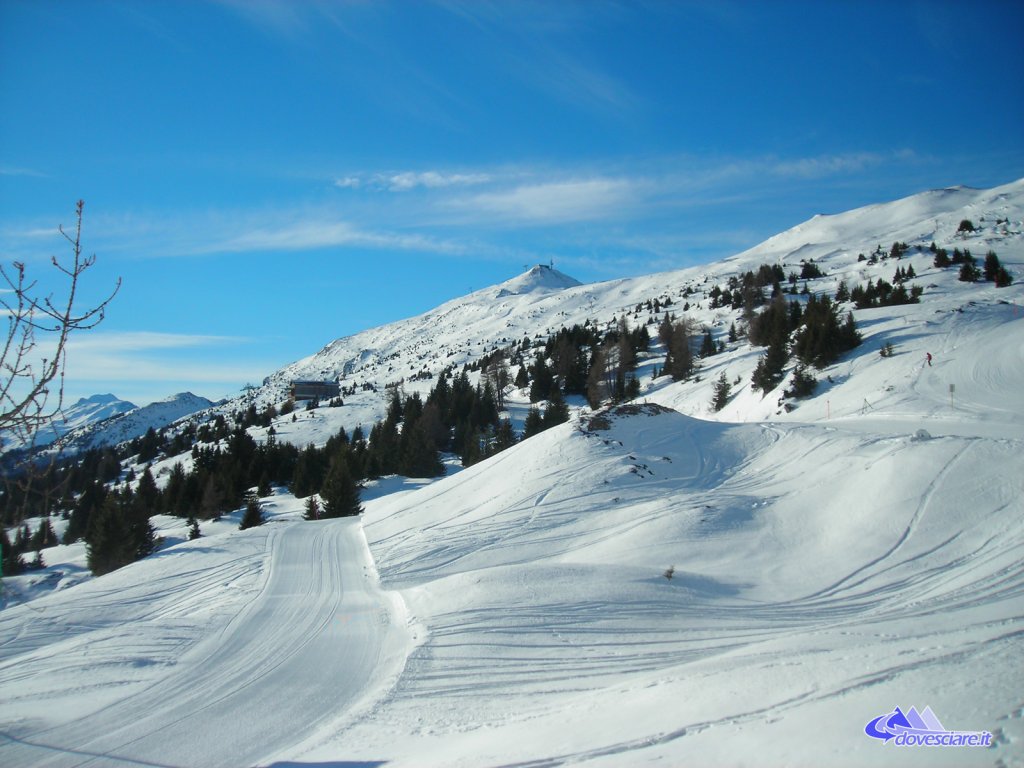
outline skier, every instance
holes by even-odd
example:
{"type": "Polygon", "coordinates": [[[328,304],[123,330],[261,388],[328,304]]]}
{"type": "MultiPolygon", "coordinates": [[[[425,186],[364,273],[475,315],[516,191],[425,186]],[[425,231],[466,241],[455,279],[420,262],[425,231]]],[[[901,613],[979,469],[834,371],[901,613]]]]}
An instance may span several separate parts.
{"type": "Polygon", "coordinates": [[[929,352],[927,353],[926,354],[926,358],[927,364],[930,368],[932,365],[932,356],[930,352],[929,352]]]}

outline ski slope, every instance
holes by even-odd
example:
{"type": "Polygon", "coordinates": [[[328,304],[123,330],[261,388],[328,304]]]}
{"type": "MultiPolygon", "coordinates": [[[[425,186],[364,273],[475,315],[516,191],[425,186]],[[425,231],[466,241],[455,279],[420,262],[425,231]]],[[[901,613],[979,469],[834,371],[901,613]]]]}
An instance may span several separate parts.
{"type": "Polygon", "coordinates": [[[411,494],[368,502],[364,525],[385,586],[399,590],[424,639],[411,653],[404,674],[383,707],[337,739],[325,734],[298,753],[303,761],[388,759],[388,765],[885,765],[1017,765],[1024,756],[1019,650],[1024,630],[1024,510],[1018,477],[1006,476],[1024,452],[1024,441],[952,437],[923,439],[910,432],[867,435],[838,426],[709,424],[651,404],[556,428],[468,470],[411,494]],[[948,726],[995,732],[996,750],[907,752],[896,754],[862,734],[865,723],[894,706],[930,705],[948,726]]]}
{"type": "MultiPolygon", "coordinates": [[[[290,378],[342,377],[359,390],[341,407],[298,412],[274,422],[277,440],[321,444],[341,427],[368,426],[383,410],[386,384],[424,392],[442,367],[467,363],[515,338],[542,339],[563,325],[628,317],[633,326],[659,317],[637,304],[666,296],[720,339],[739,313],[707,303],[710,287],[767,261],[790,270],[812,257],[827,274],[809,282],[818,293],[893,275],[895,261],[862,262],[857,255],[903,239],[924,294],[921,304],[854,311],[865,343],[822,371],[815,396],[795,401],[751,390],[749,376],[761,351],[740,340],[703,362],[699,377],[680,383],[650,376],[663,359],[657,349],[640,361],[641,399],[596,415],[584,410],[562,425],[435,483],[384,477],[365,488],[362,520],[320,524],[298,521],[303,502],[278,489],[265,527],[237,533],[235,521],[204,523],[204,539],[185,543],[180,520],[157,555],[106,576],[73,585],[67,573],[50,593],[38,580],[55,579],[80,545],[45,550],[50,569],[21,579],[32,601],[0,611],[0,765],[121,765],[656,766],[1024,766],[1024,339],[1024,180],[992,190],[948,189],[808,221],[724,262],[696,269],[584,286],[553,270],[537,269],[423,315],[343,339],[273,375],[255,395],[261,406],[280,402],[290,378]],[[864,735],[865,724],[897,708],[931,711],[948,729],[991,732],[992,746],[978,749],[901,749],[864,735]],[[955,270],[934,269],[927,245],[934,238],[941,246],[996,250],[1017,281],[1007,288],[958,282],[955,270]],[[723,371],[736,386],[725,409],[711,412],[712,384],[723,371]],[[966,216],[978,227],[969,237],[956,232],[966,216]]],[[[512,414],[525,412],[524,392],[509,392],[512,414]]],[[[159,481],[178,456],[152,468],[159,481]]]]}
{"type": "Polygon", "coordinates": [[[80,587],[72,601],[43,600],[0,613],[0,688],[5,692],[0,708],[0,762],[7,766],[165,765],[206,767],[252,765],[287,743],[349,711],[371,704],[381,684],[405,656],[404,621],[401,605],[378,591],[358,519],[315,523],[270,525],[233,536],[226,547],[208,539],[181,545],[145,562],[80,587]]]}

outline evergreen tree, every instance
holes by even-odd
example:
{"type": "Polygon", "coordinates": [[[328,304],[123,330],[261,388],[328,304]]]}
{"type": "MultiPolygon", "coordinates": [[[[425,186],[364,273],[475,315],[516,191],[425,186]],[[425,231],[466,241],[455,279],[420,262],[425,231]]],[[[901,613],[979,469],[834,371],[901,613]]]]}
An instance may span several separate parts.
{"type": "Polygon", "coordinates": [[[202,535],[198,521],[195,517],[190,516],[187,521],[189,528],[189,540],[194,540],[200,538],[202,535]]]}
{"type": "Polygon", "coordinates": [[[694,374],[695,367],[693,355],[690,345],[689,323],[685,318],[678,322],[669,324],[667,332],[663,332],[659,328],[659,336],[666,342],[666,359],[663,371],[675,381],[685,380],[694,374]]]}
{"type": "Polygon", "coordinates": [[[102,482],[94,481],[87,484],[72,509],[63,539],[63,544],[71,544],[86,536],[89,529],[92,517],[101,507],[107,495],[108,491],[102,482]]]}
{"type": "Polygon", "coordinates": [[[468,467],[486,458],[486,453],[484,445],[485,441],[484,435],[479,429],[470,427],[465,430],[463,434],[462,447],[460,454],[460,459],[463,466],[468,467]]]}
{"type": "Polygon", "coordinates": [[[147,517],[151,515],[159,512],[160,492],[149,468],[147,467],[139,478],[139,482],[136,490],[136,503],[144,510],[147,517]]]}
{"type": "Polygon", "coordinates": [[[289,487],[294,496],[301,498],[317,492],[322,485],[325,469],[322,452],[317,450],[314,446],[309,445],[299,453],[292,476],[291,482],[289,487]]]}
{"type": "Polygon", "coordinates": [[[795,368],[790,389],[786,390],[785,396],[795,398],[807,397],[812,395],[818,383],[817,379],[810,373],[805,365],[801,364],[795,368]]]}
{"type": "Polygon", "coordinates": [[[703,359],[715,355],[717,350],[717,349],[714,343],[712,335],[710,330],[705,330],[700,351],[700,355],[703,359]]]}
{"type": "Polygon", "coordinates": [[[543,418],[539,409],[532,406],[529,410],[524,423],[523,439],[526,439],[544,430],[544,425],[543,418]]]}
{"type": "Polygon", "coordinates": [[[308,521],[319,520],[323,515],[321,508],[316,495],[310,495],[306,502],[303,518],[308,521]]]}
{"type": "Polygon", "coordinates": [[[806,364],[813,364],[820,369],[835,361],[843,353],[860,344],[860,335],[856,330],[852,316],[849,312],[845,323],[840,323],[838,316],[838,308],[826,297],[818,298],[811,295],[802,319],[802,327],[797,331],[793,352],[806,364]]]}
{"type": "Polygon", "coordinates": [[[568,421],[569,417],[568,407],[561,395],[556,393],[549,401],[542,420],[543,424],[543,430],[568,421]]]}
{"type": "Polygon", "coordinates": [[[445,470],[436,447],[427,435],[419,418],[413,424],[406,424],[401,436],[401,473],[408,477],[417,478],[424,478],[437,477],[443,475],[445,470]]]}
{"type": "Polygon", "coordinates": [[[505,450],[516,444],[516,436],[510,419],[501,419],[497,428],[495,431],[494,448],[495,453],[505,450]]]}
{"type": "Polygon", "coordinates": [[[769,343],[767,352],[759,359],[752,377],[753,387],[765,394],[777,387],[783,377],[783,370],[788,358],[785,341],[769,343]]]}
{"type": "Polygon", "coordinates": [[[21,554],[13,545],[9,539],[6,530],[0,525],[0,555],[2,555],[2,561],[0,561],[0,570],[3,576],[17,575],[25,570],[26,565],[21,554]]]}
{"type": "MultiPolygon", "coordinates": [[[[586,390],[587,401],[591,408],[595,409],[599,407],[602,401],[608,396],[606,380],[606,353],[602,348],[594,350],[592,357],[587,379],[586,390]]],[[[529,436],[535,432],[524,431],[524,438],[529,436]]],[[[528,413],[527,420],[527,426],[530,422],[530,417],[528,413]]]]}
{"type": "Polygon", "coordinates": [[[965,282],[974,282],[978,280],[980,276],[979,270],[972,261],[964,261],[960,270],[958,280],[965,282]]]}
{"type": "Polygon", "coordinates": [[[514,384],[516,388],[523,389],[529,386],[529,379],[526,364],[520,366],[515,379],[514,384]]]}
{"type": "Polygon", "coordinates": [[[30,549],[34,551],[38,551],[45,548],[55,546],[59,543],[56,534],[53,529],[49,517],[45,517],[33,535],[29,544],[30,549]]]}
{"type": "Polygon", "coordinates": [[[714,393],[712,403],[712,407],[715,412],[722,410],[727,403],[731,393],[731,385],[728,379],[725,371],[722,371],[713,388],[714,393]]]}
{"type": "Polygon", "coordinates": [[[531,402],[537,402],[546,399],[550,393],[554,382],[554,377],[552,372],[540,352],[538,352],[531,368],[532,379],[530,386],[530,398],[531,402]]]}
{"type": "Polygon", "coordinates": [[[1000,270],[1002,266],[996,253],[990,250],[986,255],[983,268],[984,278],[986,281],[995,282],[1000,270]]]}
{"type": "Polygon", "coordinates": [[[247,497],[245,510],[238,529],[243,530],[262,525],[265,521],[263,514],[262,504],[257,493],[250,493],[247,497]]]}
{"type": "Polygon", "coordinates": [[[346,455],[342,452],[335,455],[332,459],[320,495],[324,503],[324,517],[332,518],[358,515],[363,511],[360,503],[358,486],[352,477],[346,455]]]}
{"type": "Polygon", "coordinates": [[[200,504],[200,512],[203,517],[207,519],[219,517],[223,510],[226,496],[223,490],[219,477],[212,473],[207,476],[202,493],[200,504]]]}
{"type": "Polygon", "coordinates": [[[171,469],[162,495],[163,499],[163,508],[169,515],[183,516],[188,510],[188,506],[184,503],[185,499],[187,483],[187,477],[183,466],[180,462],[176,462],[171,469]]]}
{"type": "Polygon", "coordinates": [[[136,548],[130,529],[130,524],[125,503],[114,493],[108,495],[100,508],[92,517],[89,531],[86,538],[87,548],[87,560],[90,570],[97,576],[107,573],[130,563],[136,559],[136,548]]]}

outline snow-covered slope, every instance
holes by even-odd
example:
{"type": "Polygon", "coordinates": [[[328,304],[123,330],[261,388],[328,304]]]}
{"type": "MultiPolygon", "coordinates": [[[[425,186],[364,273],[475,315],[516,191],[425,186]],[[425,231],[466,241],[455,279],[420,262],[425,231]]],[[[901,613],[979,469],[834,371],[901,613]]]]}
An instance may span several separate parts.
{"type": "Polygon", "coordinates": [[[741,340],[704,361],[699,380],[675,383],[649,375],[663,360],[657,347],[641,364],[641,399],[600,414],[587,413],[432,485],[387,477],[364,490],[366,548],[354,548],[351,522],[304,523],[296,519],[303,503],[280,490],[272,505],[288,511],[257,532],[212,531],[195,543],[173,534],[157,557],[0,613],[0,764],[154,763],[198,766],[207,752],[220,762],[235,703],[245,708],[243,763],[255,765],[916,765],[1024,765],[1020,651],[1024,628],[1024,393],[1024,286],[958,282],[955,270],[934,268],[927,245],[995,251],[1017,281],[1024,271],[1024,181],[991,190],[943,190],[806,222],[722,264],[586,286],[537,270],[411,319],[338,340],[317,354],[272,375],[257,398],[277,402],[290,378],[338,377],[357,390],[341,408],[322,408],[276,421],[277,439],[321,443],[340,425],[366,424],[381,411],[385,384],[427,388],[414,374],[462,364],[512,340],[543,338],[563,325],[627,318],[633,326],[665,316],[645,304],[657,298],[723,337],[736,311],[708,306],[710,288],[765,262],[799,272],[801,259],[814,259],[827,276],[808,281],[810,290],[832,294],[841,279],[860,284],[912,265],[925,292],[921,304],[854,311],[865,343],[820,373],[819,391],[790,411],[748,385],[759,351],[741,340]],[[867,735],[866,725],[897,708],[931,712],[950,730],[990,733],[987,748],[903,748],[867,735]],[[391,622],[408,617],[402,631],[385,634],[386,658],[368,678],[365,621],[391,622]],[[366,576],[341,563],[340,587],[311,540],[336,543],[366,576]],[[723,371],[736,385],[727,407],[711,411],[711,382],[723,371]],[[901,260],[858,261],[898,239],[911,247],[901,260]],[[342,606],[331,603],[314,583],[344,594],[342,606]],[[197,698],[214,702],[195,718],[197,698]],[[312,526],[323,534],[285,532],[312,526]],[[964,217],[977,229],[957,232],[964,217]]]}
{"type": "Polygon", "coordinates": [[[190,392],[183,392],[154,403],[112,416],[102,421],[90,423],[69,432],[59,442],[64,450],[78,451],[109,445],[113,445],[142,436],[151,428],[158,429],[199,411],[207,409],[214,405],[211,401],[190,392]]]}
{"type": "Polygon", "coordinates": [[[95,423],[120,415],[137,408],[134,404],[120,399],[112,394],[98,394],[86,398],[82,398],[72,405],[63,408],[60,415],[49,425],[37,431],[33,439],[33,446],[38,447],[49,445],[63,435],[76,430],[82,430],[95,423]]]}
{"type": "MultiPolygon", "coordinates": [[[[876,384],[886,393],[896,366],[904,376],[930,352],[944,363],[955,345],[967,343],[967,336],[959,340],[941,329],[964,326],[948,313],[990,312],[1010,321],[1021,302],[1021,284],[997,290],[992,283],[959,283],[956,269],[935,269],[928,246],[935,241],[940,247],[969,249],[980,261],[991,248],[1018,280],[1024,275],[1024,180],[988,190],[957,188],[926,192],[900,200],[811,219],[723,262],[658,274],[584,285],[550,267],[538,266],[504,283],[458,298],[422,315],[338,339],[315,354],[272,374],[256,396],[261,405],[283,402],[292,379],[332,379],[354,390],[341,410],[310,417],[301,430],[275,424],[281,438],[305,444],[308,434],[321,443],[338,428],[370,424],[383,417],[387,385],[403,384],[408,391],[427,390],[441,369],[461,366],[523,338],[543,340],[563,327],[591,322],[605,328],[623,317],[633,326],[658,322],[668,313],[690,317],[698,327],[708,327],[718,342],[740,315],[728,307],[710,308],[709,291],[766,263],[781,266],[786,274],[800,273],[802,262],[813,260],[826,276],[806,281],[810,290],[833,296],[841,279],[852,286],[883,278],[892,283],[896,266],[912,266],[925,293],[922,305],[854,312],[867,341],[811,400],[787,416],[775,397],[764,398],[748,389],[758,352],[742,342],[709,361],[700,381],[656,395],[663,384],[649,381],[653,366],[641,367],[644,393],[689,414],[734,421],[773,418],[801,420],[860,411],[866,398],[843,386],[853,371],[874,362],[880,344],[891,341],[899,352],[884,376],[879,368],[876,384]],[[712,381],[723,369],[742,383],[732,406],[716,417],[709,409],[712,381]],[[900,259],[857,260],[897,241],[908,243],[909,252],[900,259]],[[974,233],[957,232],[965,217],[976,225],[974,233]],[[660,312],[646,305],[657,298],[660,312]]],[[[871,390],[867,405],[876,408],[881,395],[871,390]]],[[[978,330],[985,336],[990,330],[983,320],[978,330]]],[[[237,410],[238,401],[224,407],[237,410]]]]}
{"type": "Polygon", "coordinates": [[[696,420],[652,404],[626,407],[548,431],[491,460],[412,494],[369,502],[364,526],[385,585],[399,589],[426,640],[413,651],[400,682],[380,712],[302,759],[385,757],[397,765],[433,764],[760,765],[985,764],[1021,753],[1019,639],[1024,627],[1024,501],[1007,470],[1020,462],[1024,439],[919,438],[902,423],[870,435],[836,426],[723,425],[696,420]],[[872,717],[909,705],[930,706],[950,728],[999,732],[1001,749],[894,754],[862,733],[872,717]]]}

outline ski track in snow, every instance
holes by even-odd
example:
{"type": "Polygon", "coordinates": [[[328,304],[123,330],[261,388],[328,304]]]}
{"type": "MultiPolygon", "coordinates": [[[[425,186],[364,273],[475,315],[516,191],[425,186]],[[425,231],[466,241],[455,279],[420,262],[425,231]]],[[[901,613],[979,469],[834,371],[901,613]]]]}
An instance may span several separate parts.
{"type": "MultiPolygon", "coordinates": [[[[73,766],[106,765],[247,766],[299,739],[372,694],[396,644],[404,647],[399,618],[374,595],[359,520],[272,526],[267,539],[269,562],[261,586],[235,615],[212,636],[191,638],[195,643],[156,684],[68,722],[36,729],[31,722],[4,724],[0,738],[0,760],[4,765],[73,766]]],[[[154,623],[171,632],[170,614],[182,612],[180,605],[160,603],[159,587],[141,602],[161,606],[152,611],[142,610],[135,620],[141,624],[154,623]]],[[[59,617],[49,617],[48,627],[20,640],[44,650],[50,634],[59,634],[59,617]]],[[[0,668],[0,684],[7,690],[18,684],[19,658],[0,668]]],[[[196,580],[208,585],[230,576],[230,562],[198,574],[196,580]]],[[[190,592],[186,575],[184,590],[180,580],[171,579],[175,592],[193,595],[193,607],[202,608],[203,591],[190,592]]],[[[100,592],[96,605],[100,608],[106,597],[100,592]]],[[[22,615],[24,622],[35,622],[35,616],[22,615]]]]}

